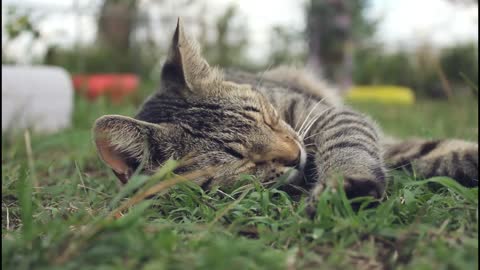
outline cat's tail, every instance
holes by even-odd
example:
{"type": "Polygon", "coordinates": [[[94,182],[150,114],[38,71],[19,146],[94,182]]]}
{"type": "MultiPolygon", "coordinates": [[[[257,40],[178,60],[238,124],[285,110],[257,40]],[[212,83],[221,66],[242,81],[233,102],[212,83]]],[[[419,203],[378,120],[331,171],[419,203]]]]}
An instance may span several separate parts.
{"type": "Polygon", "coordinates": [[[402,141],[391,138],[385,138],[383,145],[384,152],[383,157],[389,169],[405,169],[421,177],[428,178],[435,176],[447,176],[453,178],[461,184],[467,187],[474,187],[478,186],[478,143],[454,139],[435,140],[417,139],[410,139],[402,141]]]}

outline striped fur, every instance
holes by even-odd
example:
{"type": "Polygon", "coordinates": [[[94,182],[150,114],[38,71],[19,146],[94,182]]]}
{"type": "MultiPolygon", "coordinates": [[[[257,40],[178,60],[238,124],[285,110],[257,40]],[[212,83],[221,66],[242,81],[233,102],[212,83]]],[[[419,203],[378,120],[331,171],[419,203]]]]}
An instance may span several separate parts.
{"type": "Polygon", "coordinates": [[[94,137],[100,157],[112,168],[122,181],[127,181],[133,171],[142,164],[146,173],[151,173],[168,159],[189,159],[176,172],[180,173],[211,167],[217,168],[215,174],[196,181],[206,189],[214,185],[228,186],[234,184],[240,174],[254,175],[261,181],[270,182],[282,176],[290,183],[310,190],[310,212],[314,213],[315,202],[325,185],[342,177],[347,197],[368,196],[380,198],[384,195],[388,168],[406,168],[425,177],[440,175],[450,176],[467,186],[478,186],[478,144],[457,140],[444,140],[438,141],[418,140],[398,141],[388,140],[370,118],[343,105],[331,87],[299,69],[281,67],[258,75],[232,70],[221,71],[211,68],[201,56],[194,41],[187,38],[179,21],[174,35],[169,55],[162,71],[161,87],[143,105],[134,118],[115,116],[106,116],[98,119],[94,127],[94,137]]]}
{"type": "Polygon", "coordinates": [[[478,144],[455,139],[443,140],[410,139],[406,141],[392,142],[384,145],[386,151],[384,156],[389,167],[393,169],[404,169],[415,173],[421,177],[445,176],[449,176],[455,179],[464,186],[471,187],[478,186],[478,144]]]}

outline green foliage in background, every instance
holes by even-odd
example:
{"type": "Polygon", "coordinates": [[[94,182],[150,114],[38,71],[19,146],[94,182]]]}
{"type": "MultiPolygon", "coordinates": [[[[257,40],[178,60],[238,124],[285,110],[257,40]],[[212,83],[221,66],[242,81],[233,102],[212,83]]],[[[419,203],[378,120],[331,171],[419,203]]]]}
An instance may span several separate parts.
{"type": "Polygon", "coordinates": [[[128,73],[132,72],[146,78],[159,60],[140,53],[142,48],[137,52],[132,50],[125,52],[110,49],[109,47],[98,46],[91,46],[74,49],[65,49],[57,47],[49,47],[43,63],[50,65],[56,65],[61,66],[71,73],[128,73]]]}
{"type": "Polygon", "coordinates": [[[272,29],[272,36],[270,41],[271,47],[270,53],[268,57],[268,61],[269,65],[273,66],[277,66],[283,64],[289,64],[301,66],[305,61],[307,55],[305,46],[303,46],[302,41],[303,40],[302,33],[285,27],[279,26],[274,26],[272,29]]]}
{"type": "Polygon", "coordinates": [[[385,84],[405,86],[412,88],[419,96],[428,97],[446,97],[446,90],[442,82],[442,75],[448,84],[447,87],[450,87],[453,95],[460,95],[465,94],[467,86],[472,83],[478,86],[478,48],[476,44],[461,44],[456,46],[439,50],[438,54],[433,54],[432,49],[427,47],[419,49],[411,53],[403,51],[393,52],[389,53],[383,52],[381,48],[375,46],[358,49],[355,54],[354,82],[361,85],[380,84],[385,84]]]}
{"type": "Polygon", "coordinates": [[[440,57],[440,63],[446,75],[452,83],[461,84],[465,84],[465,77],[466,77],[477,86],[479,82],[478,79],[478,44],[468,44],[462,44],[442,50],[440,57]]]}
{"type": "MultiPolygon", "coordinates": [[[[346,1],[342,0],[328,1],[310,0],[306,6],[307,28],[305,32],[287,27],[276,26],[271,29],[270,51],[266,52],[264,63],[248,58],[247,51],[251,45],[248,38],[248,30],[244,18],[235,6],[228,7],[221,15],[210,20],[214,22],[211,26],[207,25],[205,10],[197,10],[199,17],[192,16],[200,29],[199,39],[206,57],[210,64],[244,69],[252,71],[260,71],[282,64],[303,66],[313,58],[317,57],[326,77],[340,84],[346,81],[351,81],[357,85],[387,84],[411,87],[419,97],[449,97],[466,93],[472,84],[478,85],[478,44],[459,44],[438,51],[426,45],[412,51],[386,52],[382,46],[374,42],[373,37],[377,23],[366,19],[364,12],[371,2],[367,0],[346,1]]],[[[35,63],[62,66],[72,73],[99,73],[132,72],[150,80],[159,80],[161,62],[165,57],[169,39],[159,45],[154,40],[152,26],[141,25],[141,21],[148,21],[140,11],[136,1],[116,1],[108,0],[103,3],[98,20],[99,35],[93,44],[85,45],[76,44],[68,49],[51,45],[43,59],[34,59],[35,63]],[[147,31],[145,40],[135,40],[136,26],[147,31]],[[120,24],[125,25],[119,33],[116,29],[120,24]]],[[[6,53],[8,47],[15,40],[24,34],[32,36],[32,43],[43,38],[37,27],[43,17],[32,13],[9,9],[6,14],[5,23],[5,40],[2,45],[2,63],[15,63],[6,53]]],[[[170,33],[174,20],[166,17],[153,28],[157,29],[164,28],[170,33]]],[[[168,6],[168,0],[149,3],[159,8],[168,6]]],[[[183,2],[184,7],[198,2],[194,0],[183,2]]]]}
{"type": "MultiPolygon", "coordinates": [[[[158,69],[159,61],[165,57],[169,44],[158,46],[152,41],[152,37],[147,37],[144,43],[140,41],[130,42],[125,45],[113,45],[116,38],[123,40],[128,40],[125,36],[132,36],[132,33],[113,34],[106,31],[112,28],[107,20],[99,20],[104,26],[103,34],[96,38],[100,41],[87,46],[71,48],[61,48],[52,46],[48,49],[44,60],[45,64],[62,66],[72,73],[101,73],[132,72],[149,79],[156,79],[151,76],[153,72],[158,72],[157,77],[160,73],[158,69]]],[[[199,38],[203,52],[210,64],[225,67],[237,67],[249,70],[258,69],[257,65],[251,64],[246,57],[246,50],[248,46],[247,30],[244,25],[238,23],[239,18],[236,6],[230,6],[223,14],[216,18],[213,29],[205,29],[207,25],[202,25],[200,30],[204,32],[199,38]],[[214,40],[208,40],[206,34],[208,30],[213,30],[214,40]]],[[[113,7],[119,4],[114,1],[107,1],[112,3],[113,7]]],[[[130,5],[132,1],[126,1],[125,5],[130,5]]],[[[130,10],[126,16],[133,16],[130,10]]],[[[174,20],[169,26],[169,33],[174,20]]],[[[127,12],[123,8],[121,12],[127,12]]],[[[129,24],[133,23],[129,20],[129,24]]]]}
{"type": "Polygon", "coordinates": [[[31,48],[36,40],[40,40],[40,33],[37,27],[37,21],[42,17],[34,16],[28,11],[20,11],[15,8],[9,7],[4,9],[6,10],[5,15],[2,19],[2,23],[4,21],[2,32],[2,64],[13,64],[16,62],[6,54],[6,49],[11,45],[11,41],[18,39],[22,34],[30,35],[31,39],[28,45],[31,48]]]}
{"type": "Polygon", "coordinates": [[[240,67],[246,65],[245,53],[248,46],[247,29],[242,25],[239,26],[234,24],[236,19],[238,19],[238,12],[236,6],[231,6],[216,20],[215,27],[215,39],[209,43],[206,39],[202,39],[203,51],[205,56],[208,60],[210,64],[225,67],[240,67]]]}
{"type": "Polygon", "coordinates": [[[355,67],[353,65],[353,51],[362,44],[369,41],[372,37],[375,30],[375,22],[367,19],[364,14],[370,3],[370,0],[333,0],[329,1],[315,0],[310,0],[306,6],[306,32],[305,39],[308,44],[308,54],[307,63],[314,72],[339,85],[342,90],[347,90],[352,85],[352,73],[355,67]]]}

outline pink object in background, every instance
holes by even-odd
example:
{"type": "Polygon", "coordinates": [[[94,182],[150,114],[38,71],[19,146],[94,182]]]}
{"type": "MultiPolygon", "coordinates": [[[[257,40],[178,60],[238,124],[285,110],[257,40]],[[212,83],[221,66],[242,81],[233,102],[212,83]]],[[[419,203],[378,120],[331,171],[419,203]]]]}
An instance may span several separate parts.
{"type": "Polygon", "coordinates": [[[101,74],[79,75],[73,75],[73,84],[76,90],[85,95],[90,100],[94,100],[102,95],[106,95],[110,97],[112,101],[117,102],[127,95],[133,93],[138,89],[139,79],[136,74],[101,74]]]}

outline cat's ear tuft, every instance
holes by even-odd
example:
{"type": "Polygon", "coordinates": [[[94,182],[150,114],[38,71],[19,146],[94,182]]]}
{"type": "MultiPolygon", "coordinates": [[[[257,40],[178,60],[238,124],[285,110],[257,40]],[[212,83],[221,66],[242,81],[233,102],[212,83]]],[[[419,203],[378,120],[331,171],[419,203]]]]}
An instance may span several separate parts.
{"type": "Polygon", "coordinates": [[[185,33],[182,20],[179,18],[177,22],[177,26],[175,30],[167,57],[167,59],[163,66],[161,78],[164,86],[168,88],[171,84],[175,85],[174,89],[186,89],[195,92],[201,90],[205,84],[215,81],[218,77],[217,72],[210,67],[205,59],[201,56],[199,47],[196,41],[189,38],[185,33]]]}
{"type": "Polygon", "coordinates": [[[93,137],[99,156],[113,171],[122,183],[126,183],[140,164],[144,158],[148,159],[150,156],[148,144],[148,138],[158,131],[156,127],[149,123],[118,115],[106,115],[96,120],[93,129],[93,137]]]}

